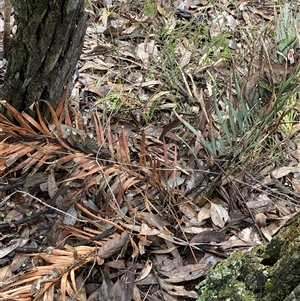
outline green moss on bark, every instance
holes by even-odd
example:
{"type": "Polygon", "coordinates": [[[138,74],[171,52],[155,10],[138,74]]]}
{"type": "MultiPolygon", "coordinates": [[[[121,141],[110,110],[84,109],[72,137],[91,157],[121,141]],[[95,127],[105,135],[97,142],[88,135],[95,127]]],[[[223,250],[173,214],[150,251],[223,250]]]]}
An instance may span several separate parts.
{"type": "Polygon", "coordinates": [[[246,301],[277,301],[298,300],[295,296],[300,296],[300,289],[298,286],[300,279],[300,214],[296,214],[279,233],[268,245],[255,247],[250,251],[244,254],[239,251],[235,252],[227,259],[219,263],[209,275],[197,286],[200,296],[197,301],[210,301],[214,300],[223,301],[231,300],[246,301]]]}

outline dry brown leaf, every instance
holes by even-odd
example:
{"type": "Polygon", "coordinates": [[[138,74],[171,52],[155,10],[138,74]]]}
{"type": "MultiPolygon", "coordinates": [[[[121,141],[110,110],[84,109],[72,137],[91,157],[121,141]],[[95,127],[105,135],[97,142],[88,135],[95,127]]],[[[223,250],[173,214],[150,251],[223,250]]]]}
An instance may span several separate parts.
{"type": "Polygon", "coordinates": [[[250,209],[254,209],[264,207],[269,205],[273,202],[272,201],[266,194],[262,194],[258,196],[255,201],[248,201],[247,203],[247,207],[250,209]]]}
{"type": "Polygon", "coordinates": [[[157,215],[151,213],[143,212],[137,212],[136,214],[136,218],[139,220],[143,221],[150,226],[153,226],[163,232],[166,232],[166,228],[165,226],[169,224],[163,220],[162,219],[162,218],[157,215]]]}
{"type": "Polygon", "coordinates": [[[143,222],[140,228],[140,230],[139,234],[142,235],[157,235],[161,232],[159,230],[154,228],[154,229],[149,227],[146,223],[143,222]]]}
{"type": "Polygon", "coordinates": [[[2,247],[0,250],[0,258],[3,258],[9,254],[17,248],[20,247],[24,246],[28,241],[30,239],[17,238],[16,239],[12,239],[7,245],[6,247],[2,247]]]}
{"type": "Polygon", "coordinates": [[[300,151],[298,148],[297,150],[291,151],[290,154],[292,156],[299,161],[300,161],[300,151]]]}
{"type": "Polygon", "coordinates": [[[188,291],[183,287],[185,286],[177,286],[169,284],[164,280],[160,278],[157,279],[159,279],[159,283],[162,289],[166,290],[170,295],[175,296],[179,296],[191,298],[195,299],[198,298],[198,294],[194,291],[188,291]]]}
{"type": "Polygon", "coordinates": [[[248,8],[252,13],[257,14],[261,16],[265,19],[270,21],[274,19],[274,16],[272,15],[268,15],[264,13],[264,12],[260,10],[255,7],[251,6],[248,6],[248,8]]]}
{"type": "Polygon", "coordinates": [[[268,226],[268,233],[272,236],[276,234],[286,223],[289,219],[295,215],[295,213],[293,214],[287,215],[274,222],[273,222],[269,225],[268,226]]]}
{"type": "Polygon", "coordinates": [[[261,244],[261,242],[259,243],[252,241],[245,241],[238,239],[233,239],[226,241],[216,244],[219,248],[220,247],[224,250],[240,247],[251,247],[255,246],[259,244],[261,244]]]}
{"type": "Polygon", "coordinates": [[[199,212],[198,213],[198,222],[201,223],[202,221],[211,217],[211,205],[208,201],[203,207],[201,207],[199,212]]]}
{"type": "Polygon", "coordinates": [[[138,57],[143,63],[145,68],[148,68],[149,66],[150,61],[157,58],[159,54],[159,51],[157,45],[156,45],[154,40],[150,40],[150,41],[145,40],[143,43],[138,44],[138,45],[135,50],[136,53],[138,57]]]}
{"type": "MultiPolygon", "coordinates": [[[[58,190],[58,187],[56,182],[55,177],[53,172],[52,172],[48,175],[47,184],[49,197],[52,199],[56,194],[58,190]]],[[[61,195],[58,196],[62,199],[61,195]]]]}
{"type": "Polygon", "coordinates": [[[195,220],[196,222],[197,213],[191,205],[187,203],[181,203],[183,204],[179,204],[179,208],[181,212],[185,215],[188,220],[195,220]]]}
{"type": "Polygon", "coordinates": [[[272,236],[269,231],[268,228],[269,227],[261,227],[260,230],[261,232],[267,240],[269,242],[271,241],[272,237],[272,236]]]}
{"type": "Polygon", "coordinates": [[[112,255],[120,251],[124,246],[127,242],[129,238],[129,233],[127,230],[123,232],[120,237],[117,237],[112,239],[107,242],[101,247],[97,250],[97,255],[104,259],[110,258],[112,255]]]}
{"type": "MultiPolygon", "coordinates": [[[[66,225],[74,225],[76,223],[78,215],[78,213],[73,204],[67,211],[67,215],[64,216],[63,223],[66,225]]],[[[67,205],[68,207],[68,203],[67,201],[67,205]]]]}
{"type": "Polygon", "coordinates": [[[114,66],[113,64],[107,63],[101,60],[97,60],[97,63],[91,62],[85,63],[83,67],[78,70],[78,72],[82,72],[88,70],[86,69],[98,70],[103,71],[108,70],[114,66]]]}
{"type": "Polygon", "coordinates": [[[292,185],[293,189],[296,193],[300,194],[300,179],[293,177],[292,180],[292,185]]]}
{"type": "Polygon", "coordinates": [[[204,231],[208,231],[213,230],[213,228],[205,227],[188,226],[186,227],[182,227],[183,231],[186,233],[194,234],[198,234],[204,231]]]}
{"type": "Polygon", "coordinates": [[[230,219],[228,213],[228,211],[223,207],[219,205],[212,203],[211,204],[211,219],[214,224],[219,227],[222,228],[225,226],[226,222],[228,222],[230,219]]]}
{"type": "Polygon", "coordinates": [[[205,243],[218,242],[216,243],[222,242],[228,240],[229,236],[226,234],[222,232],[212,231],[204,231],[194,236],[190,241],[190,243],[196,244],[201,243],[205,243]]]}
{"type": "Polygon", "coordinates": [[[9,265],[5,266],[0,268],[0,282],[2,283],[6,283],[7,285],[7,281],[13,276],[11,269],[11,266],[9,265]]]}
{"type": "Polygon", "coordinates": [[[138,282],[146,278],[150,273],[152,269],[153,264],[152,263],[150,260],[147,260],[146,264],[145,262],[145,266],[142,270],[138,276],[135,280],[134,282],[138,282]]]}
{"type": "Polygon", "coordinates": [[[180,60],[179,64],[181,68],[183,68],[187,65],[189,64],[192,54],[192,52],[188,50],[185,50],[183,55],[180,60]]]}
{"type": "Polygon", "coordinates": [[[271,172],[271,174],[274,178],[278,179],[288,175],[290,173],[298,173],[300,172],[300,168],[298,167],[291,167],[287,166],[285,167],[281,167],[276,169],[271,172]]]}
{"type": "Polygon", "coordinates": [[[194,264],[178,267],[169,271],[165,271],[161,270],[161,274],[169,278],[164,279],[168,282],[173,283],[178,283],[187,281],[197,279],[201,277],[206,274],[209,268],[211,268],[211,264],[210,263],[204,264],[206,263],[197,263],[195,264],[194,264]]]}

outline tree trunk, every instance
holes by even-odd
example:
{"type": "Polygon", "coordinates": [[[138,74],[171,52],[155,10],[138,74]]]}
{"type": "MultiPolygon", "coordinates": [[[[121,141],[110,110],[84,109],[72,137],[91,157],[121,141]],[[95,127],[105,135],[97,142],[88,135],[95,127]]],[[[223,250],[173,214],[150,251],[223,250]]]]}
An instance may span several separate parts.
{"type": "Polygon", "coordinates": [[[204,280],[198,286],[200,296],[197,301],[220,301],[224,300],[237,301],[291,301],[300,300],[300,213],[297,213],[277,235],[272,240],[268,245],[259,246],[244,254],[238,251],[234,253],[227,259],[219,263],[204,280]]]}
{"type": "MultiPolygon", "coordinates": [[[[5,99],[19,111],[25,111],[31,114],[30,107],[34,102],[41,99],[49,101],[52,106],[56,108],[59,102],[65,87],[69,88],[69,92],[78,59],[81,53],[85,33],[87,24],[87,15],[84,11],[84,0],[12,0],[12,5],[15,10],[15,16],[18,26],[16,36],[12,38],[10,42],[11,50],[4,82],[3,90],[5,99]]],[[[40,106],[43,113],[49,116],[46,105],[41,102],[40,106]]]]}

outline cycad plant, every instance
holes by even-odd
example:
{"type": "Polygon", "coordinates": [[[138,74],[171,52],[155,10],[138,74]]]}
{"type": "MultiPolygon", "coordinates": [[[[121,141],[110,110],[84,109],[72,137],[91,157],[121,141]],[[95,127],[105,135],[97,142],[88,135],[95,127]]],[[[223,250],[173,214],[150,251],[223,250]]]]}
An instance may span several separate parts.
{"type": "Polygon", "coordinates": [[[279,156],[274,137],[276,133],[280,132],[281,136],[285,137],[290,134],[293,122],[298,113],[297,106],[299,102],[299,85],[300,69],[298,60],[292,60],[291,55],[299,44],[299,36],[296,29],[300,27],[299,16],[292,11],[289,4],[285,4],[280,10],[280,14],[276,16],[273,23],[268,25],[253,42],[253,46],[250,52],[243,55],[241,60],[232,57],[232,67],[227,82],[222,86],[220,82],[220,78],[211,72],[207,72],[207,89],[212,102],[210,114],[210,121],[207,125],[208,136],[199,135],[199,131],[190,123],[184,121],[187,127],[201,143],[208,153],[209,160],[215,161],[225,155],[231,154],[231,168],[226,168],[217,161],[218,169],[227,175],[231,174],[239,168],[245,167],[248,162],[253,166],[257,164],[261,155],[266,159],[260,168],[264,167],[279,156]],[[240,64],[239,68],[235,67],[240,64]]]}

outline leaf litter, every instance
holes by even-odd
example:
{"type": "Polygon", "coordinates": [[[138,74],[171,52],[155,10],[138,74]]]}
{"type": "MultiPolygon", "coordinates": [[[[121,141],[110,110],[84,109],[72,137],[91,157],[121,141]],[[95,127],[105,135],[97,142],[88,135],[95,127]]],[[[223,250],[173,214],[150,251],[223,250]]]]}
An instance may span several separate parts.
{"type": "MultiPolygon", "coordinates": [[[[100,2],[87,0],[87,9],[92,17],[85,39],[84,48],[78,66],[71,100],[62,98],[60,108],[52,111],[52,123],[49,128],[41,116],[35,122],[26,114],[18,112],[4,100],[0,103],[15,115],[18,126],[1,115],[0,173],[1,215],[1,281],[0,298],[4,300],[129,300],[186,300],[199,298],[194,286],[223,258],[227,258],[236,248],[244,250],[268,241],[299,208],[299,125],[296,118],[291,133],[287,135],[277,127],[277,151],[282,154],[274,163],[266,156],[240,166],[244,154],[239,145],[234,145],[232,137],[247,144],[240,132],[249,120],[243,118],[243,103],[237,103],[238,96],[243,97],[251,104],[259,97],[256,87],[264,87],[270,94],[287,75],[295,72],[298,62],[296,47],[287,51],[288,65],[274,55],[274,44],[250,40],[247,31],[255,30],[274,20],[275,3],[241,3],[235,4],[219,1],[212,5],[207,1],[192,1],[171,3],[160,1],[122,2],[122,6],[112,1],[100,2]],[[236,79],[243,78],[245,89],[240,91],[236,79]],[[226,140],[221,139],[221,128],[225,133],[226,140]],[[226,142],[231,148],[229,154],[221,150],[228,150],[226,142]],[[236,72],[234,77],[230,71],[233,67],[236,72]],[[264,46],[267,51],[261,55],[264,46]],[[239,30],[243,25],[247,30],[239,30]]],[[[297,10],[291,3],[290,10],[297,10]]],[[[40,116],[38,104],[35,109],[40,116]]]]}

